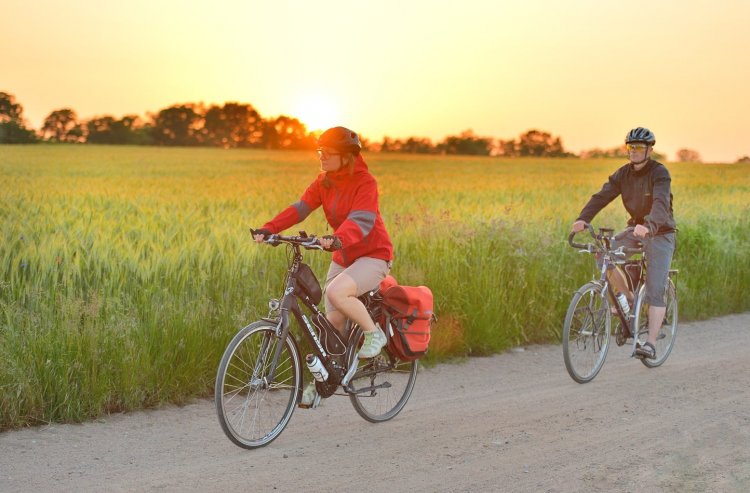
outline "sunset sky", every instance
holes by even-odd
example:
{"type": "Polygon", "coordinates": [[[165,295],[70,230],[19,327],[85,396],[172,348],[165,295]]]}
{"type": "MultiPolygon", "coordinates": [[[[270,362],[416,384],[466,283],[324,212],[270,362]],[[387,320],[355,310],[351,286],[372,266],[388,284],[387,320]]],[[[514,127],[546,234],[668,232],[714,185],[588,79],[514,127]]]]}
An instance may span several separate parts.
{"type": "Polygon", "coordinates": [[[29,124],[38,129],[50,111],[70,106],[82,120],[101,115],[147,114],[176,103],[237,101],[251,104],[266,118],[284,114],[298,117],[312,129],[342,124],[359,131],[367,138],[422,136],[436,141],[470,128],[482,136],[509,139],[535,127],[561,137],[567,150],[615,147],[632,126],[648,126],[657,136],[657,150],[672,159],[677,148],[687,147],[699,151],[706,161],[732,161],[750,153],[750,63],[749,48],[750,0],[677,1],[530,0],[520,1],[325,0],[101,1],[3,0],[0,6],[0,89],[15,95],[29,124]]]}

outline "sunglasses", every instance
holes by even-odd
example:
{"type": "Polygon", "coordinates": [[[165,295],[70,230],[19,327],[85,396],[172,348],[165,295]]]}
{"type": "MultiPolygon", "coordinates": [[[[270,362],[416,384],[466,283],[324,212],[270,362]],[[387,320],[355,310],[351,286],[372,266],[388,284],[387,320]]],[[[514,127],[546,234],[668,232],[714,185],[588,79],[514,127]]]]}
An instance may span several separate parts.
{"type": "Polygon", "coordinates": [[[626,147],[628,151],[639,151],[644,150],[648,147],[647,146],[646,144],[627,144],[626,147]]]}
{"type": "Polygon", "coordinates": [[[319,159],[326,160],[333,156],[339,156],[342,154],[340,153],[330,152],[323,148],[317,148],[316,151],[318,155],[319,159]]]}

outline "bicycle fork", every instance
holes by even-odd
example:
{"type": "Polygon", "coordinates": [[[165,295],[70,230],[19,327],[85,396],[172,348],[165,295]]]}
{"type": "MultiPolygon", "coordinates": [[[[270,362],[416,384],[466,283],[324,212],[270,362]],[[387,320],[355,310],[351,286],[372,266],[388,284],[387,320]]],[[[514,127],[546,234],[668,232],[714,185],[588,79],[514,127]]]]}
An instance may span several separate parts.
{"type": "Polygon", "coordinates": [[[263,384],[267,387],[270,383],[274,381],[275,374],[282,349],[289,334],[289,303],[290,296],[293,291],[293,286],[288,286],[283,297],[280,304],[280,314],[279,321],[274,334],[263,341],[262,356],[259,360],[254,371],[254,380],[257,371],[266,364],[268,355],[267,353],[271,346],[273,337],[279,341],[275,348],[266,374],[263,378],[263,384]]]}

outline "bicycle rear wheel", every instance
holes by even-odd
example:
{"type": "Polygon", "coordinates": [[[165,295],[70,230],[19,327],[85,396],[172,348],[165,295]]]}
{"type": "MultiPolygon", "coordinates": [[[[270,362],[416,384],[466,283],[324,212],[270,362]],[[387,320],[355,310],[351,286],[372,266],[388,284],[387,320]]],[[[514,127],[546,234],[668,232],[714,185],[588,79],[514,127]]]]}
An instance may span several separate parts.
{"type": "Polygon", "coordinates": [[[586,383],[590,381],[597,375],[604,363],[609,346],[611,325],[611,317],[609,304],[607,295],[602,296],[602,286],[594,282],[590,282],[580,288],[573,296],[566,315],[563,332],[563,355],[566,368],[572,379],[579,383],[586,383]]]}
{"type": "Polygon", "coordinates": [[[240,330],[227,347],[219,365],[215,386],[215,403],[220,424],[224,432],[231,441],[242,448],[252,449],[266,445],[278,437],[288,423],[293,413],[302,379],[298,348],[290,333],[283,342],[276,334],[276,327],[265,321],[258,321],[240,330]],[[269,379],[271,361],[279,344],[282,345],[274,377],[269,379]]]}
{"type": "MultiPolygon", "coordinates": [[[[668,279],[667,287],[665,295],[666,301],[666,313],[655,344],[656,350],[656,359],[641,358],[641,362],[646,366],[650,368],[658,367],[664,363],[671,352],[673,348],[676,337],[678,318],[678,301],[675,287],[671,279],[668,279]]],[[[638,333],[638,343],[643,345],[646,341],[648,336],[648,312],[649,306],[644,300],[644,294],[643,291],[636,302],[635,311],[635,320],[637,321],[638,333]]]]}
{"type": "Polygon", "coordinates": [[[350,395],[351,402],[358,414],[366,420],[375,423],[387,421],[396,416],[405,406],[414,388],[418,369],[418,360],[412,361],[402,361],[391,357],[385,348],[376,358],[360,360],[358,364],[358,368],[350,384],[353,391],[350,395]]]}

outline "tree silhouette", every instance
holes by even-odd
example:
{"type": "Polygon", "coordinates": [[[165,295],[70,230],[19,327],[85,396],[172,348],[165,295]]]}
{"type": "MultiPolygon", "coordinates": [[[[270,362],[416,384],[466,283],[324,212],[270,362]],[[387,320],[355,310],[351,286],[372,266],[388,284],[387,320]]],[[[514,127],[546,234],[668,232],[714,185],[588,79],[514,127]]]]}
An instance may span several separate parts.
{"type": "Polygon", "coordinates": [[[86,123],[87,135],[86,142],[97,144],[145,144],[149,143],[150,138],[147,134],[147,130],[139,117],[135,115],[128,115],[118,120],[111,116],[104,116],[92,119],[86,123]]]}
{"type": "Polygon", "coordinates": [[[559,156],[564,154],[562,143],[559,137],[555,138],[549,133],[536,130],[530,130],[523,134],[519,137],[518,150],[520,156],[559,156]]]}
{"type": "Polygon", "coordinates": [[[162,110],[157,115],[152,115],[153,123],[151,133],[154,143],[161,145],[192,146],[200,144],[203,140],[203,132],[204,122],[201,105],[184,104],[182,105],[175,105],[162,110]]]}
{"type": "Polygon", "coordinates": [[[499,155],[510,157],[524,156],[547,157],[563,157],[572,156],[573,154],[566,152],[559,137],[553,137],[550,133],[537,130],[530,130],[520,135],[518,140],[498,141],[497,150],[499,155]]]}
{"type": "Polygon", "coordinates": [[[275,119],[267,121],[264,133],[264,137],[265,147],[271,149],[302,150],[306,149],[311,150],[316,148],[316,140],[313,134],[308,133],[305,125],[295,118],[282,115],[275,119]]]}
{"type": "Polygon", "coordinates": [[[205,143],[209,145],[218,146],[226,148],[249,147],[260,147],[263,139],[263,122],[259,114],[251,105],[229,102],[221,106],[211,106],[205,115],[205,143]]]}
{"type": "Polygon", "coordinates": [[[701,162],[701,158],[700,154],[696,151],[691,149],[683,148],[677,151],[676,155],[677,161],[682,162],[701,162]]]}
{"type": "Polygon", "coordinates": [[[4,92],[0,92],[0,143],[12,144],[25,143],[32,143],[36,141],[36,137],[33,131],[26,128],[22,115],[23,111],[21,104],[16,102],[15,97],[11,94],[4,92]]]}
{"type": "Polygon", "coordinates": [[[447,154],[476,155],[490,155],[492,148],[492,139],[485,137],[479,137],[470,129],[463,132],[458,136],[448,136],[437,146],[438,150],[447,154]]]}
{"type": "Polygon", "coordinates": [[[78,122],[76,112],[68,108],[63,108],[50,113],[45,120],[41,132],[44,139],[56,142],[69,142],[73,143],[83,141],[84,135],[83,127],[78,122]]]}
{"type": "Polygon", "coordinates": [[[411,137],[405,140],[393,139],[389,137],[384,137],[382,142],[379,147],[380,152],[398,152],[424,154],[435,153],[438,151],[429,138],[411,137]]]}
{"type": "Polygon", "coordinates": [[[4,92],[0,92],[0,123],[5,123],[11,121],[20,121],[23,110],[20,104],[16,102],[14,95],[4,92]]]}

